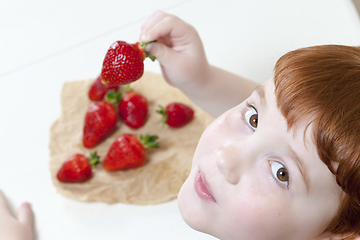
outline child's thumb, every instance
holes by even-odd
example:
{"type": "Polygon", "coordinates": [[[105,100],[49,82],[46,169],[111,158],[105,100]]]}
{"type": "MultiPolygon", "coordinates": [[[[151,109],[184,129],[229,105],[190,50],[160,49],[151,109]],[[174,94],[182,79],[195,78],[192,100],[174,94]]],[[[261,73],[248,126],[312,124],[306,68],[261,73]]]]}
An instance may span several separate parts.
{"type": "Polygon", "coordinates": [[[161,63],[165,61],[169,56],[170,51],[171,53],[171,49],[162,43],[155,42],[153,43],[149,43],[145,48],[146,53],[149,55],[153,56],[161,63]]]}
{"type": "Polygon", "coordinates": [[[33,222],[33,217],[34,219],[32,208],[31,210],[31,206],[29,203],[25,202],[26,203],[22,203],[17,212],[17,217],[18,221],[30,227],[32,226],[33,222]]]}

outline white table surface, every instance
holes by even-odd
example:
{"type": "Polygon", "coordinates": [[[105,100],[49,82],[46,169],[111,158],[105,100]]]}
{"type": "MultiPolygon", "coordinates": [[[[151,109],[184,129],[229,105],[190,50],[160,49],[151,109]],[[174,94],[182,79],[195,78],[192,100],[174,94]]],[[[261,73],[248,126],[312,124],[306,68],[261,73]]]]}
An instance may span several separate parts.
{"type": "MultiPolygon", "coordinates": [[[[110,44],[116,40],[136,41],[140,32],[140,27],[145,18],[155,10],[159,9],[179,16],[197,28],[203,40],[210,63],[260,82],[265,80],[271,75],[276,59],[289,50],[310,45],[336,43],[341,44],[360,45],[359,18],[350,0],[301,0],[296,1],[282,0],[224,0],[220,1],[210,0],[139,0],[135,1],[111,0],[92,1],[78,0],[36,0],[32,1],[20,0],[0,1],[0,107],[0,146],[1,150],[0,187],[4,192],[13,211],[22,201],[30,201],[36,214],[36,240],[86,239],[90,240],[141,239],[167,240],[186,239],[214,239],[209,236],[192,230],[182,220],[177,208],[176,200],[162,204],[149,206],[138,206],[122,204],[86,203],[76,201],[63,197],[57,193],[50,180],[49,165],[49,128],[60,115],[60,92],[64,82],[94,78],[99,74],[103,58],[110,44]]],[[[146,70],[160,73],[159,64],[146,60],[146,70]]]]}

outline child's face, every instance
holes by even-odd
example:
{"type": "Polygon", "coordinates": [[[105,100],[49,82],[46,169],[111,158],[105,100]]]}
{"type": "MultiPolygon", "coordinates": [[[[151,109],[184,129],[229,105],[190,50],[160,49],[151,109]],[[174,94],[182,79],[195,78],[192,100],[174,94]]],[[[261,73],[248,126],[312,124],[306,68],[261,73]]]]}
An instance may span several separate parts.
{"type": "Polygon", "coordinates": [[[333,175],[319,158],[312,140],[312,124],[304,132],[308,122],[303,122],[293,129],[287,130],[287,122],[277,107],[273,79],[271,78],[263,84],[244,102],[225,113],[213,122],[205,131],[200,140],[194,156],[191,173],[180,191],[178,200],[180,211],[187,224],[197,230],[208,233],[222,239],[262,240],[267,239],[321,239],[326,236],[323,232],[334,216],[339,205],[341,190],[338,186],[333,175]]]}

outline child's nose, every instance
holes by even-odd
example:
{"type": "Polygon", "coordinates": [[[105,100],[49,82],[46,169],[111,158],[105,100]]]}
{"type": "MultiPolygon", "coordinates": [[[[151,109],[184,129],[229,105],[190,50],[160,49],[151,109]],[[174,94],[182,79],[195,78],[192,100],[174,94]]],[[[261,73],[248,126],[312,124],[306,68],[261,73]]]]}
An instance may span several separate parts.
{"type": "Polygon", "coordinates": [[[240,181],[241,177],[251,166],[252,159],[251,155],[246,150],[243,154],[239,155],[239,146],[234,146],[233,144],[227,145],[226,144],[215,150],[216,164],[221,173],[222,173],[228,182],[235,185],[240,181]]]}

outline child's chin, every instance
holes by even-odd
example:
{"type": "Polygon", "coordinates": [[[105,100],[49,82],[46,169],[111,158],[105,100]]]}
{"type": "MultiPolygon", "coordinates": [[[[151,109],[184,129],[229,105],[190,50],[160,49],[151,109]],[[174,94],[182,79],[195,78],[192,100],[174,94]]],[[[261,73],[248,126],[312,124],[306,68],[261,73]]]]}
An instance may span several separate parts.
{"type": "Polygon", "coordinates": [[[179,210],[182,217],[185,222],[192,228],[191,219],[194,219],[194,208],[195,208],[194,204],[193,194],[191,190],[192,183],[193,181],[192,182],[189,176],[181,188],[178,195],[177,201],[179,210]]]}
{"type": "Polygon", "coordinates": [[[209,225],[209,215],[201,211],[201,205],[199,205],[199,200],[194,189],[194,180],[193,182],[194,177],[190,174],[189,178],[185,182],[179,192],[177,201],[180,213],[183,219],[188,226],[197,231],[202,232],[208,234],[212,234],[209,228],[212,224],[209,225]]]}

